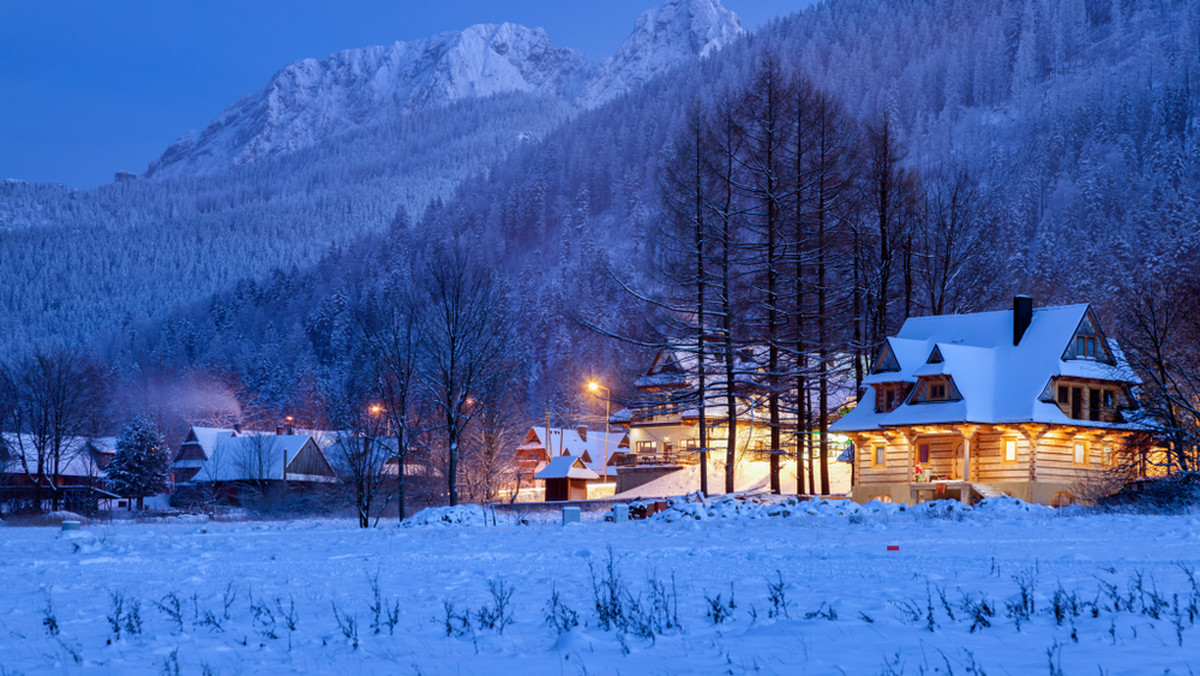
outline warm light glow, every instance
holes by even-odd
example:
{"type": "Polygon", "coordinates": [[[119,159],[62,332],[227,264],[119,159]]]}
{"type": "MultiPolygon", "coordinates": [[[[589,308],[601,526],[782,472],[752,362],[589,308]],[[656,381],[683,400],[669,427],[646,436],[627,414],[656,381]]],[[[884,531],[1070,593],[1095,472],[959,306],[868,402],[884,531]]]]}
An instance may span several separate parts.
{"type": "Polygon", "coordinates": [[[592,392],[598,392],[601,387],[597,381],[593,380],[588,382],[587,387],[592,392]]]}
{"type": "Polygon", "coordinates": [[[376,415],[380,414],[383,410],[383,407],[377,404],[370,406],[370,410],[371,414],[376,415]]]}

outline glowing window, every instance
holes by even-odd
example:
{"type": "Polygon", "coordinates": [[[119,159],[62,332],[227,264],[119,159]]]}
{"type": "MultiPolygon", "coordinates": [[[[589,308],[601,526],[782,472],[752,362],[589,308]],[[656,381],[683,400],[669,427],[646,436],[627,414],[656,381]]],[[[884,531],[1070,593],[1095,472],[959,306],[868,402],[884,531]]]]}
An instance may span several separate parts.
{"type": "Polygon", "coordinates": [[[1004,462],[1011,463],[1017,461],[1017,441],[1013,439],[1004,440],[1004,462]]]}
{"type": "Polygon", "coordinates": [[[1080,465],[1087,464],[1087,447],[1085,442],[1078,441],[1074,443],[1074,463],[1080,465]]]}

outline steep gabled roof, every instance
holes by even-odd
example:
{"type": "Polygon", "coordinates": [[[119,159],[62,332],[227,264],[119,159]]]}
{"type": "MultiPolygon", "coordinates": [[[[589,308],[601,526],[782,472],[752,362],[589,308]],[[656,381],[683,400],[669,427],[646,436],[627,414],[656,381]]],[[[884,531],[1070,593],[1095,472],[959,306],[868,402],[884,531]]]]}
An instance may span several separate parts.
{"type": "Polygon", "coordinates": [[[559,456],[552,459],[547,466],[535,475],[535,479],[543,480],[550,479],[575,479],[592,480],[597,479],[600,475],[586,467],[581,457],[577,456],[559,456]]]}
{"type": "Polygon", "coordinates": [[[1114,423],[1072,420],[1053,402],[1040,399],[1050,379],[1061,376],[1088,378],[1130,384],[1139,382],[1115,341],[1107,341],[1109,363],[1103,359],[1065,359],[1081,323],[1096,323],[1087,304],[1033,309],[1031,323],[1017,346],[1012,345],[1013,310],[913,318],[906,321],[897,336],[888,339],[888,348],[900,365],[899,371],[874,372],[863,381],[867,385],[892,382],[910,382],[934,376],[949,376],[962,397],[957,400],[913,403],[911,399],[888,413],[876,413],[874,388],[866,388],[857,407],[831,427],[837,431],[861,431],[884,427],[928,424],[1032,422],[1106,427],[1114,423]],[[935,349],[942,362],[929,363],[935,349]]]}
{"type": "Polygon", "coordinates": [[[535,443],[546,449],[549,458],[570,456],[584,458],[586,466],[599,474],[604,474],[606,449],[610,462],[614,455],[628,449],[628,436],[626,432],[610,432],[607,436],[607,448],[605,442],[606,437],[603,431],[587,430],[585,440],[576,429],[550,428],[548,436],[544,426],[534,426],[530,430],[520,448],[530,448],[535,443]]]}
{"type": "MultiPolygon", "coordinates": [[[[322,453],[309,435],[276,435],[261,434],[226,438],[218,444],[207,461],[193,479],[198,482],[261,480],[284,480],[284,467],[293,462],[308,443],[315,453],[322,453]]],[[[306,475],[303,479],[313,479],[306,475]]]]}

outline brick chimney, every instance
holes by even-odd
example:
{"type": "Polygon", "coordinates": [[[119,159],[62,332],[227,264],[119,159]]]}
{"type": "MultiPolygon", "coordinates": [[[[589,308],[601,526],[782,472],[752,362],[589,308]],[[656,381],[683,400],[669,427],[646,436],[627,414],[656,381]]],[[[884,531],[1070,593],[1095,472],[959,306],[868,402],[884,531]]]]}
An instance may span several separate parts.
{"type": "Polygon", "coordinates": [[[280,426],[277,426],[275,431],[276,435],[280,436],[284,435],[284,427],[280,426]]]}
{"type": "Polygon", "coordinates": [[[1013,302],[1013,345],[1017,346],[1031,323],[1033,307],[1033,300],[1030,296],[1024,295],[1019,295],[1014,297],[1013,302]]]}
{"type": "Polygon", "coordinates": [[[578,434],[583,442],[587,442],[587,437],[588,427],[585,425],[579,425],[576,429],[578,434]]]}

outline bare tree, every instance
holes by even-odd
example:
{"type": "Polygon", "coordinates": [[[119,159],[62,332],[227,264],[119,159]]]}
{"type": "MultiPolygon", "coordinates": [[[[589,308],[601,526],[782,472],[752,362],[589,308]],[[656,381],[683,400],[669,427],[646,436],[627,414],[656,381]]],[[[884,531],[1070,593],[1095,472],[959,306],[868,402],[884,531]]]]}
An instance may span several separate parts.
{"type": "Polygon", "coordinates": [[[464,432],[482,408],[467,403],[490,370],[499,367],[511,334],[511,319],[505,297],[492,271],[475,260],[461,244],[454,243],[435,249],[428,257],[423,276],[422,311],[419,316],[419,338],[423,361],[421,379],[438,413],[447,455],[447,482],[449,505],[458,505],[458,465],[464,432]]]}
{"type": "Polygon", "coordinates": [[[23,472],[33,486],[35,507],[40,510],[48,489],[52,509],[58,509],[60,502],[59,486],[62,473],[75,454],[83,450],[82,440],[97,433],[102,423],[105,406],[106,380],[100,368],[87,358],[62,350],[47,353],[39,352],[19,363],[10,373],[9,382],[11,401],[8,414],[15,433],[11,450],[18,458],[23,472]]]}
{"type": "Polygon", "coordinates": [[[1129,305],[1126,344],[1129,361],[1143,379],[1138,408],[1131,416],[1145,430],[1144,434],[1134,436],[1127,451],[1139,474],[1144,474],[1149,467],[1157,465],[1166,470],[1193,471],[1200,469],[1200,311],[1195,302],[1196,284],[1172,280],[1173,284],[1151,289],[1137,296],[1129,305]],[[1165,455],[1158,452],[1165,447],[1165,455]]]}
{"type": "Polygon", "coordinates": [[[391,439],[389,446],[396,469],[396,496],[399,520],[406,518],[406,479],[410,454],[415,443],[420,425],[416,400],[419,350],[417,312],[410,281],[404,276],[366,302],[357,322],[368,364],[367,368],[374,382],[373,405],[378,406],[387,423],[387,434],[391,439]]]}

